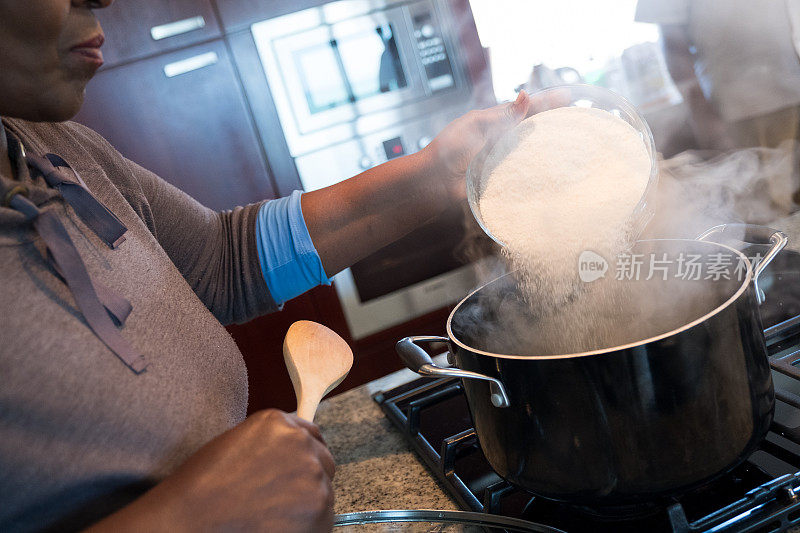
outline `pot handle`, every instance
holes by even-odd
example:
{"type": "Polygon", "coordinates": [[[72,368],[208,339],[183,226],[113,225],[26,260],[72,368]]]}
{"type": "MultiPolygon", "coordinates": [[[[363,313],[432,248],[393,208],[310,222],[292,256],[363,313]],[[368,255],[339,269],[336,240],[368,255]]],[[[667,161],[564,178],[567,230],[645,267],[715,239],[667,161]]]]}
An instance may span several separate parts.
{"type": "Polygon", "coordinates": [[[758,285],[758,280],[759,276],[780,251],[785,247],[788,242],[788,238],[783,232],[764,226],[749,224],[724,224],[713,227],[704,232],[696,238],[697,240],[708,241],[712,235],[730,233],[735,229],[739,229],[734,238],[743,242],[755,244],[770,244],[771,246],[769,250],[763,258],[754,267],[754,284],[759,305],[765,301],[765,295],[758,285]],[[744,236],[740,233],[743,228],[744,236]]]}
{"type": "Polygon", "coordinates": [[[396,344],[396,351],[407,367],[414,372],[427,377],[457,377],[467,379],[481,379],[489,382],[491,404],[499,408],[504,408],[510,405],[509,399],[504,387],[499,380],[482,374],[455,368],[443,368],[434,364],[429,354],[422,348],[415,343],[420,342],[440,342],[449,343],[449,339],[445,337],[433,336],[415,336],[413,337],[405,337],[396,344]]]}

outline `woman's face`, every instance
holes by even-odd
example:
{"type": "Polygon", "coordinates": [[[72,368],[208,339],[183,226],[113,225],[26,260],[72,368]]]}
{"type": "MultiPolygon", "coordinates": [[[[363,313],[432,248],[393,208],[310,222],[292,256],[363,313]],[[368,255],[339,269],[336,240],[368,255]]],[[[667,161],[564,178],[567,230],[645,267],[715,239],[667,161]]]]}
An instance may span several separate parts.
{"type": "Polygon", "coordinates": [[[16,117],[34,121],[64,121],[76,114],[82,104],[85,86],[103,62],[99,48],[103,39],[102,30],[91,9],[109,6],[113,0],[0,0],[0,116],[16,117]]]}

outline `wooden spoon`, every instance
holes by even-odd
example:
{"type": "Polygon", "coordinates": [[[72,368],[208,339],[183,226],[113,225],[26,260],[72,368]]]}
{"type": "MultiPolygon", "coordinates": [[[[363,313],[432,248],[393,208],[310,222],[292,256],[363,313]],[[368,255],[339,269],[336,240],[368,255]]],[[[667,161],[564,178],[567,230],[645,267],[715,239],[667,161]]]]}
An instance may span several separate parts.
{"type": "Polygon", "coordinates": [[[339,384],[345,378],[353,364],[353,353],[349,346],[337,333],[318,323],[303,320],[293,323],[288,330],[283,345],[284,358],[297,398],[297,416],[312,422],[319,403],[323,397],[339,384]]]}

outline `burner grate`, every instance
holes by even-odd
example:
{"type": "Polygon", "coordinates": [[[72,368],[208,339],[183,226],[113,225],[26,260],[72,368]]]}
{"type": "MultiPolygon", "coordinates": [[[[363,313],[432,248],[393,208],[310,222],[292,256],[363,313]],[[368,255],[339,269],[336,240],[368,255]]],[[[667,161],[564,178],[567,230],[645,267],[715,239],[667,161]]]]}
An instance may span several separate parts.
{"type": "MultiPolygon", "coordinates": [[[[783,531],[800,522],[800,441],[797,429],[774,423],[769,436],[748,461],[723,478],[678,499],[674,499],[654,508],[622,509],[626,517],[593,515],[588,511],[539,498],[507,482],[494,473],[484,456],[469,417],[468,406],[459,380],[422,378],[392,390],[378,393],[373,397],[390,420],[399,428],[426,465],[443,484],[462,509],[523,518],[572,532],[589,531],[640,531],[646,528],[653,533],[663,531],[679,533],[745,531],[783,531]],[[754,459],[759,453],[775,464],[779,463],[794,471],[776,477],[754,459]],[[441,420],[457,421],[462,427],[454,431],[452,422],[443,433],[441,420]],[[793,451],[786,443],[795,443],[793,451]]],[[[800,396],[779,390],[777,401],[800,405],[800,396]]]]}

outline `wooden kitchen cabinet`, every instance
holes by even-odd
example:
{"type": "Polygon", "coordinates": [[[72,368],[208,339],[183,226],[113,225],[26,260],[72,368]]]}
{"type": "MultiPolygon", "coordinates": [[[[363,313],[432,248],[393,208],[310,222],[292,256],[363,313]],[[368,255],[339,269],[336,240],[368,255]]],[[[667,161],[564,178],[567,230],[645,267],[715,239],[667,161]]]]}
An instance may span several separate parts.
{"type": "Polygon", "coordinates": [[[95,12],[104,30],[107,39],[103,49],[104,57],[107,67],[132,60],[188,46],[197,43],[214,39],[222,34],[210,0],[140,0],[138,1],[119,1],[104,9],[95,12]]]}
{"type": "Polygon", "coordinates": [[[84,106],[75,120],[95,129],[127,157],[149,169],[186,192],[208,207],[219,210],[275,197],[275,188],[265,162],[263,153],[226,48],[220,40],[100,72],[88,85],[84,106]]]}

